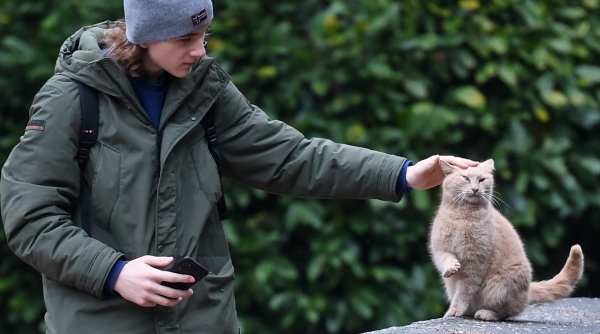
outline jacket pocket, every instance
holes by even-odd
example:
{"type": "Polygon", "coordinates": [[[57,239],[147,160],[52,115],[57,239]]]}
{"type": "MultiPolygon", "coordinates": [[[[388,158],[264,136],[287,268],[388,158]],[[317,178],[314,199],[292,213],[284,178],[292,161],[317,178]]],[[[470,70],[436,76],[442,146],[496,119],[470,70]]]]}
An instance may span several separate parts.
{"type": "Polygon", "coordinates": [[[235,307],[234,292],[234,269],[229,259],[218,273],[208,275],[193,288],[194,294],[188,298],[186,298],[179,304],[182,309],[180,323],[181,333],[216,334],[239,334],[239,324],[235,307]],[[196,316],[201,313],[203,316],[196,316]]]}
{"type": "Polygon", "coordinates": [[[216,203],[221,196],[221,184],[216,163],[209,151],[205,138],[204,138],[189,146],[189,151],[191,155],[191,166],[194,171],[199,183],[200,187],[209,201],[214,204],[216,203]]]}
{"type": "Polygon", "coordinates": [[[106,299],[100,299],[83,291],[59,283],[45,278],[43,282],[43,292],[46,309],[45,322],[47,329],[45,334],[70,334],[74,333],[97,334],[117,334],[121,333],[134,334],[140,334],[155,333],[154,309],[141,307],[118,296],[111,297],[106,299]]]}
{"type": "Polygon", "coordinates": [[[101,145],[97,162],[95,166],[91,197],[94,215],[95,223],[107,230],[110,230],[110,225],[113,211],[121,193],[120,188],[121,170],[121,153],[105,145],[101,145]]]}

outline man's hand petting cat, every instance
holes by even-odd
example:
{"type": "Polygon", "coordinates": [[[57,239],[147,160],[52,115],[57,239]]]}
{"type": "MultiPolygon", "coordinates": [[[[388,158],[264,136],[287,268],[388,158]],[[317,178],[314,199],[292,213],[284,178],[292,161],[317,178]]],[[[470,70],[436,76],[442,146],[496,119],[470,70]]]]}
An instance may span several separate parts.
{"type": "Polygon", "coordinates": [[[442,183],[445,176],[439,163],[440,159],[441,159],[450,164],[465,169],[468,167],[475,167],[480,163],[469,159],[452,156],[444,156],[434,155],[426,159],[420,161],[414,165],[407,167],[406,176],[406,183],[408,187],[415,189],[429,189],[439,185],[442,183]]]}

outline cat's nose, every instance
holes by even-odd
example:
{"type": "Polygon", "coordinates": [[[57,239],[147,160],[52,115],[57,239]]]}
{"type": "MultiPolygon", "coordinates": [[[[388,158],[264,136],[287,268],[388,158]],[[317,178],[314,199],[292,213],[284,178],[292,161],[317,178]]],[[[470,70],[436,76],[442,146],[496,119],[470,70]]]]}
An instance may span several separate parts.
{"type": "Polygon", "coordinates": [[[473,194],[476,194],[478,192],[478,188],[472,188],[473,194]]]}

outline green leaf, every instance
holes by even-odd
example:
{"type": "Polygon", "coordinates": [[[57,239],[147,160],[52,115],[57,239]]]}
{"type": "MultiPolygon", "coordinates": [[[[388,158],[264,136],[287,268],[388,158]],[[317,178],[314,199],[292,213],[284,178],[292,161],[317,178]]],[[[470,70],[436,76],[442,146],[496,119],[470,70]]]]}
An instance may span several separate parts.
{"type": "Polygon", "coordinates": [[[269,308],[276,310],[281,309],[286,304],[292,303],[294,300],[294,296],[292,292],[280,292],[282,293],[278,293],[271,298],[270,297],[269,304],[269,308]]]}
{"type": "Polygon", "coordinates": [[[336,302],[334,307],[335,311],[335,315],[326,318],[326,326],[327,330],[331,333],[337,333],[344,323],[347,313],[347,308],[346,304],[341,302],[336,302]]]}
{"type": "Polygon", "coordinates": [[[315,310],[310,308],[308,308],[304,310],[305,314],[305,318],[307,319],[309,323],[313,324],[317,323],[320,318],[320,314],[315,310]]]}
{"type": "Polygon", "coordinates": [[[497,75],[498,71],[498,67],[496,63],[490,62],[491,63],[487,63],[481,68],[476,72],[475,81],[477,84],[481,84],[486,82],[491,78],[495,77],[497,75]]]}
{"type": "Polygon", "coordinates": [[[476,59],[470,51],[462,49],[464,50],[460,50],[457,52],[457,56],[460,62],[465,68],[470,69],[476,68],[477,64],[477,60],[476,59]]]}
{"type": "Polygon", "coordinates": [[[543,237],[546,243],[547,244],[552,247],[556,247],[560,243],[561,237],[562,237],[564,233],[564,229],[563,224],[557,223],[552,223],[554,224],[549,224],[545,226],[546,227],[542,230],[543,232],[543,237]]]}
{"type": "Polygon", "coordinates": [[[547,157],[541,161],[542,165],[546,167],[546,169],[559,176],[562,176],[566,174],[568,169],[567,168],[564,162],[564,158],[560,157],[547,157]]]}
{"type": "Polygon", "coordinates": [[[500,77],[507,85],[512,87],[516,86],[518,82],[518,78],[516,72],[514,71],[509,67],[505,65],[499,67],[499,69],[498,73],[500,77]]]}
{"type": "Polygon", "coordinates": [[[394,75],[394,71],[386,64],[380,61],[372,61],[367,64],[367,68],[374,77],[380,79],[386,79],[390,78],[394,75]]]}
{"type": "Polygon", "coordinates": [[[317,80],[311,82],[311,87],[313,92],[318,96],[323,96],[327,93],[328,87],[327,83],[323,81],[317,80]]]}
{"type": "Polygon", "coordinates": [[[566,38],[556,38],[554,39],[550,39],[547,43],[549,47],[560,53],[567,54],[571,53],[573,49],[573,46],[570,40],[566,38]]]}
{"type": "Polygon", "coordinates": [[[596,9],[599,7],[599,3],[600,1],[596,0],[583,0],[582,3],[584,7],[591,9],[596,9]]]}
{"type": "Polygon", "coordinates": [[[404,88],[410,93],[410,94],[416,98],[421,99],[426,97],[427,95],[427,89],[424,80],[411,79],[407,79],[403,81],[404,88]]]}
{"type": "Polygon", "coordinates": [[[308,225],[318,229],[322,226],[321,213],[322,210],[317,208],[316,206],[307,202],[299,202],[291,205],[290,206],[287,213],[285,217],[286,226],[290,228],[300,224],[308,225]]]}
{"type": "Polygon", "coordinates": [[[494,36],[490,37],[486,40],[487,44],[490,48],[491,49],[498,54],[505,54],[508,50],[508,42],[505,38],[498,36],[494,36]]]}
{"type": "Polygon", "coordinates": [[[452,96],[459,102],[473,109],[477,109],[485,107],[486,101],[485,97],[478,89],[473,86],[463,86],[453,91],[452,96]]]}
{"type": "Polygon", "coordinates": [[[550,90],[542,93],[542,97],[545,102],[552,107],[557,108],[561,108],[567,105],[569,101],[568,100],[567,96],[562,92],[557,90],[550,90]]]}
{"type": "Polygon", "coordinates": [[[583,156],[578,159],[578,164],[589,172],[595,175],[600,175],[600,159],[594,156],[583,156]]]}
{"type": "Polygon", "coordinates": [[[372,317],[373,315],[373,311],[371,307],[361,298],[356,294],[354,294],[350,296],[349,302],[352,309],[363,319],[368,319],[372,317]]]}
{"type": "Polygon", "coordinates": [[[583,82],[585,86],[591,85],[595,84],[600,83],[600,67],[592,65],[580,65],[575,68],[575,73],[579,76],[580,82],[583,82]]]}
{"type": "Polygon", "coordinates": [[[558,15],[562,17],[567,19],[574,20],[581,19],[585,17],[587,13],[585,9],[578,7],[565,7],[567,8],[559,9],[557,12],[558,15]]]}
{"type": "Polygon", "coordinates": [[[320,276],[322,273],[324,269],[325,259],[321,256],[317,256],[310,261],[308,265],[306,275],[308,280],[313,282],[317,280],[320,276]]]}

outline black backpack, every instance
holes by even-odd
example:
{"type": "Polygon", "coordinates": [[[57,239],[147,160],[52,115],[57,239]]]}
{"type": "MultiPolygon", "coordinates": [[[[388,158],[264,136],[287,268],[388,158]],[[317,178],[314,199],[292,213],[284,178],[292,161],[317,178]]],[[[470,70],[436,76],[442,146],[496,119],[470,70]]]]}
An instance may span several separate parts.
{"type": "MultiPolygon", "coordinates": [[[[83,169],[89,158],[89,153],[91,149],[95,144],[97,140],[99,117],[99,106],[97,92],[95,89],[81,82],[77,82],[80,97],[82,122],[79,141],[79,149],[77,158],[81,172],[81,183],[80,200],[82,201],[81,212],[81,221],[82,227],[91,237],[90,212],[90,194],[83,189],[83,169]]],[[[208,147],[211,154],[217,165],[219,176],[221,179],[221,164],[216,131],[214,124],[215,113],[212,107],[203,118],[201,123],[205,129],[205,135],[208,141],[208,147]]],[[[228,214],[223,191],[221,187],[222,195],[217,205],[220,220],[224,220],[228,218],[228,214]]]]}

